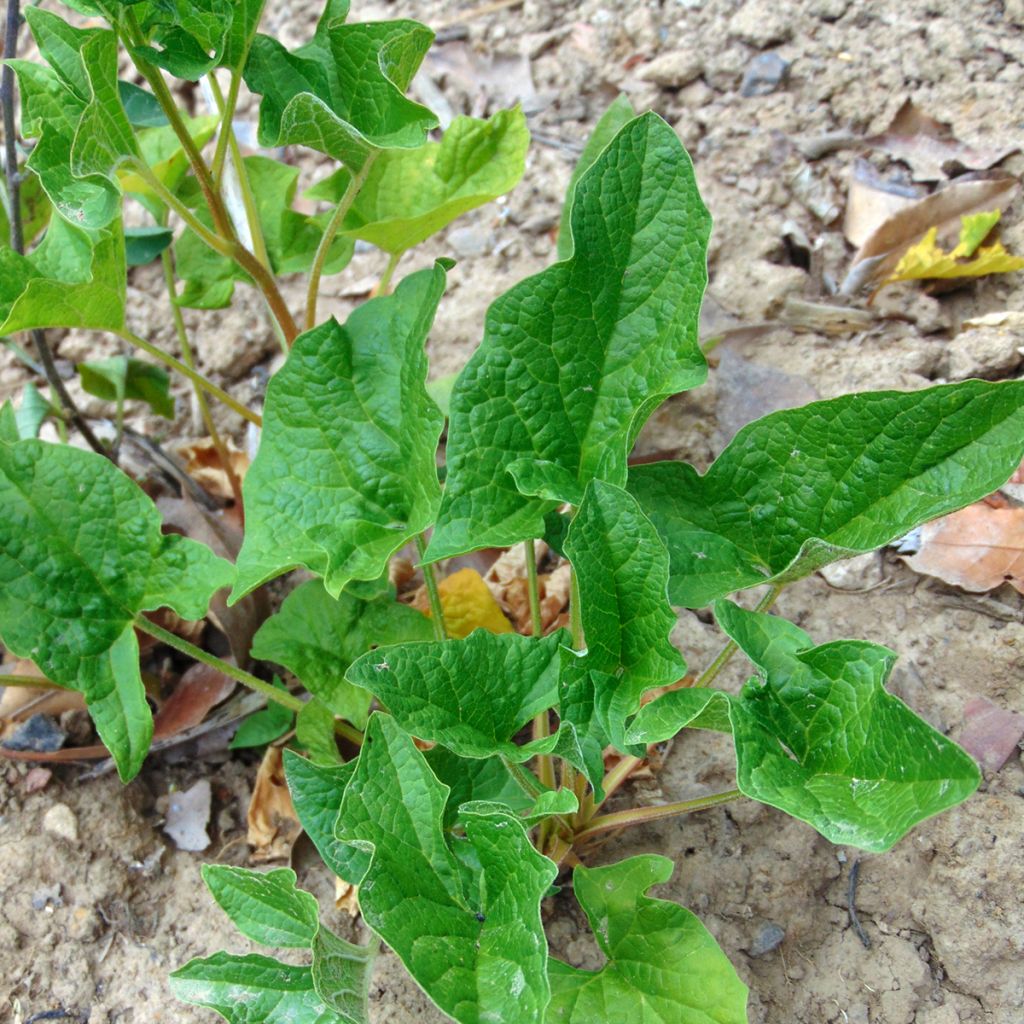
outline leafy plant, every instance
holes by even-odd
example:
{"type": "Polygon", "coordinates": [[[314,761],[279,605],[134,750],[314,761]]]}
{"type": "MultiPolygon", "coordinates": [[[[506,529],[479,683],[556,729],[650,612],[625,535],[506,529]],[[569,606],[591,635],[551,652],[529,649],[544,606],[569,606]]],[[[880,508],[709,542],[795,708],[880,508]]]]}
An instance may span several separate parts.
{"type": "MultiPolygon", "coordinates": [[[[214,397],[263,430],[258,455],[236,496],[245,508],[245,538],[234,566],[195,541],[161,532],[157,508],[108,456],[32,439],[39,420],[0,409],[0,632],[9,651],[34,660],[54,684],[80,691],[125,781],[140,771],[153,728],[139,667],[138,633],[147,634],[263,693],[273,709],[248,722],[236,745],[269,742],[296,726],[284,763],[300,821],[333,873],[356,886],[371,942],[357,947],[328,931],[291,872],[208,867],[203,875],[218,904],[253,942],[309,950],[308,966],[219,952],[173,973],[174,992],[238,1022],[363,1023],[375,950],[386,941],[434,1003],[458,1022],[745,1021],[746,989],[707,931],[688,910],[647,894],[674,870],[661,856],[590,867],[594,840],[622,828],[749,797],[803,820],[831,841],[883,852],[920,821],[969,797],[980,780],[974,762],[884,689],[895,655],[863,640],[815,640],[769,610],[783,587],[835,560],[872,549],[994,490],[1024,456],[1024,384],[970,381],[908,393],[855,394],[771,415],[743,429],[704,475],[681,461],[630,468],[629,453],[647,418],[669,396],[701,385],[708,370],[696,336],[710,226],[687,155],[666,123],[617,100],[598,127],[569,186],[557,262],[498,297],[487,314],[481,344],[451,389],[443,480],[436,455],[446,419],[428,393],[425,344],[452,265],[438,247],[436,264],[390,285],[400,258],[462,213],[511,189],[523,173],[528,131],[519,109],[455,122],[435,141],[436,118],[404,95],[433,37],[416,22],[350,23],[345,0],[329,0],[310,41],[293,52],[258,32],[259,0],[75,0],[69,5],[110,27],[81,29],[37,8],[27,14],[43,63],[9,60],[21,85],[23,130],[35,139],[23,192],[9,165],[11,246],[0,251],[0,332],[71,326],[108,331],[192,382],[218,451],[225,452],[206,403],[214,397]],[[239,284],[257,288],[288,355],[258,416],[197,372],[179,307],[226,305],[239,284]],[[524,545],[533,636],[485,631],[450,640],[435,564],[480,547],[524,545]],[[606,812],[605,807],[654,745],[689,727],[730,733],[736,749],[736,788],[692,801],[606,812]],[[145,615],[160,607],[201,619],[216,591],[231,587],[230,604],[299,567],[313,573],[258,630],[251,656],[289,670],[306,694],[216,658],[145,615]],[[260,98],[259,140],[266,146],[305,145],[341,164],[306,195],[331,207],[311,216],[293,209],[298,172],[265,156],[242,157],[231,125],[243,80],[260,98]],[[549,958],[539,907],[558,879],[571,884],[608,962],[594,973],[549,958]],[[159,258],[183,357],[178,360],[125,327],[127,266],[159,258]],[[316,316],[321,278],[344,267],[358,238],[389,255],[378,293],[341,323],[316,316]],[[684,655],[670,642],[675,606],[711,608],[728,642],[688,687],[684,655]],[[535,542],[543,537],[571,562],[570,628],[542,635],[535,542]],[[416,544],[430,601],[430,618],[398,602],[386,575],[392,555],[416,544]],[[209,83],[217,114],[189,120],[178,108],[162,72],[209,83]],[[738,650],[756,668],[739,695],[711,685],[738,650]],[[279,275],[307,274],[307,303],[297,321],[283,299],[279,275]],[[117,80],[119,46],[126,50],[147,87],[117,80]],[[768,588],[754,611],[727,599],[750,587],[768,588]],[[126,232],[126,202],[153,222],[126,232]],[[337,735],[359,751],[343,762],[337,735]]],[[[139,398],[167,416],[172,410],[162,369],[132,357],[82,364],[85,387],[118,403],[139,398]]]]}

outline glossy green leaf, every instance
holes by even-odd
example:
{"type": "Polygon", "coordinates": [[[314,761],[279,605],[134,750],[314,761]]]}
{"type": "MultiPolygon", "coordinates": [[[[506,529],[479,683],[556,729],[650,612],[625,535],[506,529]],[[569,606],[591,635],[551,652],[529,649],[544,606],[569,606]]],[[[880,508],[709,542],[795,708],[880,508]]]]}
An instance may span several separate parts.
{"type": "Polygon", "coordinates": [[[32,382],[28,382],[23,389],[20,405],[15,415],[17,434],[12,440],[25,439],[30,439],[38,437],[41,426],[47,416],[56,414],[54,407],[39,391],[32,382]]]}
{"type": "Polygon", "coordinates": [[[137,359],[124,356],[114,356],[79,364],[76,368],[85,391],[105,400],[119,402],[135,400],[146,402],[154,413],[173,420],[175,412],[174,400],[169,391],[169,376],[163,368],[137,359]]]}
{"type": "Polygon", "coordinates": [[[574,256],[513,287],[488,309],[483,342],[458,379],[452,395],[445,495],[427,557],[433,560],[484,546],[505,546],[544,533],[544,516],[569,487],[575,496],[594,477],[625,485],[627,455],[644,420],[665,397],[703,382],[707,368],[697,344],[697,318],[706,277],[705,248],[710,222],[696,188],[691,163],[673,130],[653,113],[636,119],[621,130],[577,185],[571,219],[577,244],[574,256]],[[525,496],[516,488],[518,483],[544,498],[525,496]]]}
{"type": "Polygon", "coordinates": [[[604,731],[618,748],[624,746],[625,721],[639,709],[641,699],[646,690],[676,682],[686,673],[686,662],[668,639],[677,621],[668,601],[669,556],[656,531],[633,497],[619,487],[598,480],[590,483],[568,532],[565,549],[576,573],[586,653],[576,668],[589,672],[594,690],[594,710],[604,731]]]}
{"type": "Polygon", "coordinates": [[[540,917],[540,901],[556,875],[555,865],[533,848],[521,823],[506,808],[468,803],[460,811],[465,837],[447,837],[441,825],[449,790],[437,780],[413,742],[388,715],[372,715],[354,775],[345,792],[338,827],[342,840],[362,843],[373,853],[365,877],[360,880],[360,904],[366,921],[399,956],[415,980],[441,1009],[463,1024],[533,1024],[542,1019],[549,995],[546,945],[540,917]],[[475,871],[465,867],[468,856],[479,866],[475,871]],[[466,845],[458,858],[450,844],[466,845]]]}
{"type": "Polygon", "coordinates": [[[314,896],[296,887],[296,875],[290,868],[284,868],[263,872],[218,864],[207,864],[202,867],[202,878],[216,901],[243,935],[266,946],[308,948],[312,945],[319,923],[318,905],[314,896]]]}
{"type": "Polygon", "coordinates": [[[195,959],[169,975],[171,991],[178,999],[213,1009],[232,1024],[348,1024],[337,1012],[328,1007],[316,992],[311,967],[293,966],[256,953],[242,956],[220,952],[204,959],[195,959]]]}
{"type": "Polygon", "coordinates": [[[132,622],[138,612],[169,606],[186,619],[202,618],[212,593],[232,582],[233,568],[202,545],[182,536],[161,534],[161,517],[148,497],[104,457],[74,448],[30,440],[0,445],[0,627],[6,647],[20,657],[32,658],[50,680],[83,693],[101,738],[114,758],[123,780],[136,775],[150,743],[152,720],[140,675],[138,646],[132,622]]]}
{"type": "Polygon", "coordinates": [[[460,756],[483,758],[499,753],[518,761],[526,749],[511,742],[516,733],[539,713],[557,704],[561,645],[568,639],[564,633],[555,633],[539,640],[513,633],[497,635],[478,628],[463,641],[405,644],[374,650],[350,665],[347,679],[376,696],[404,730],[420,738],[442,744],[460,756]]]}
{"type": "Polygon", "coordinates": [[[573,252],[573,240],[570,219],[576,186],[582,176],[593,164],[615,136],[636,114],[631,102],[625,94],[620,93],[604,112],[587,141],[574,169],[567,188],[561,216],[557,245],[557,255],[559,260],[569,259],[573,252]]]}
{"type": "Polygon", "coordinates": [[[541,793],[525,815],[521,819],[528,828],[553,815],[570,815],[576,813],[579,809],[579,800],[570,789],[551,790],[541,793]]]}
{"type": "Polygon", "coordinates": [[[104,228],[120,214],[121,198],[115,174],[122,161],[139,156],[134,135],[120,102],[117,79],[117,40],[114,32],[103,29],[77,29],[42,8],[30,7],[24,13],[46,65],[20,60],[9,62],[17,73],[22,100],[22,133],[38,140],[25,166],[39,177],[57,212],[77,226],[91,229],[104,228]]]}
{"type": "MultiPolygon", "coordinates": [[[[429,238],[465,212],[486,204],[514,188],[523,175],[529,136],[523,112],[518,108],[497,112],[489,121],[460,116],[454,119],[439,143],[428,142],[419,148],[387,150],[378,156],[341,227],[343,233],[369,242],[390,253],[399,254],[429,238]]],[[[325,199],[338,203],[352,175],[344,168],[306,193],[310,198],[325,199]]]]}
{"type": "Polygon", "coordinates": [[[806,575],[835,560],[881,547],[923,522],[948,513],[986,495],[1004,483],[1024,456],[1024,383],[967,381],[910,393],[888,392],[857,394],[774,413],[742,429],[703,477],[684,463],[656,463],[631,469],[629,487],[664,539],[673,561],[669,595],[675,604],[697,608],[733,591],[771,581],[786,582],[806,575]]]}
{"type": "MultiPolygon", "coordinates": [[[[268,702],[266,707],[252,714],[243,721],[229,744],[229,749],[244,749],[264,746],[277,740],[292,728],[295,715],[291,710],[276,702],[268,702]]],[[[276,676],[272,685],[282,691],[287,690],[276,676]]]]}
{"type": "Polygon", "coordinates": [[[432,773],[450,790],[442,823],[447,831],[454,825],[461,805],[474,801],[501,803],[516,812],[527,811],[533,803],[499,757],[483,758],[470,758],[459,756],[443,746],[437,745],[423,753],[432,773]]]}
{"type": "Polygon", "coordinates": [[[0,248],[0,334],[41,327],[76,327],[117,331],[123,327],[126,287],[126,272],[123,236],[119,221],[106,229],[91,231],[74,227],[62,218],[52,218],[41,244],[28,256],[22,256],[7,247],[0,248]]]}
{"type": "Polygon", "coordinates": [[[715,604],[715,614],[722,627],[761,670],[762,680],[749,682],[730,708],[738,762],[738,786],[744,794],[807,822],[832,842],[877,852],[887,850],[920,821],[965,800],[980,784],[980,772],[971,758],[883,689],[896,657],[891,650],[865,641],[843,640],[814,647],[806,633],[779,617],[746,611],[724,600],[715,604]]]}
{"type": "Polygon", "coordinates": [[[145,265],[157,259],[163,251],[169,247],[173,238],[173,233],[171,229],[155,225],[125,228],[125,238],[126,258],[128,266],[138,266],[145,265]]]}
{"type": "Polygon", "coordinates": [[[374,959],[379,948],[379,940],[372,940],[369,946],[360,946],[342,939],[327,928],[320,927],[312,945],[313,960],[311,970],[315,990],[328,1007],[336,1011],[344,1024],[369,1024],[368,1005],[368,993],[374,959]]]}
{"type": "Polygon", "coordinates": [[[598,971],[581,970],[552,959],[550,966],[552,997],[545,1019],[550,1024],[593,1024],[604,1021],[629,1024],[746,1024],[747,989],[709,932],[690,911],[674,903],[644,895],[651,886],[667,882],[675,869],[669,858],[642,854],[603,868],[576,867],[573,877],[574,892],[586,913],[597,943],[609,961],[598,971]]]}
{"type": "Polygon", "coordinates": [[[730,733],[732,728],[729,716],[730,696],[720,691],[702,688],[698,689],[685,688],[667,692],[640,709],[626,731],[626,743],[646,745],[663,742],[674,737],[684,728],[696,728],[730,733]]]}
{"type": "Polygon", "coordinates": [[[335,727],[335,715],[322,701],[312,696],[296,717],[296,743],[305,749],[311,759],[318,764],[333,765],[341,763],[341,758],[337,747],[335,727]]]}
{"type": "Polygon", "coordinates": [[[371,154],[382,149],[419,147],[426,141],[426,133],[438,125],[432,112],[406,98],[404,94],[431,44],[434,34],[424,26],[412,21],[343,24],[338,19],[338,9],[327,8],[311,41],[291,53],[270,36],[257,34],[244,72],[250,90],[260,95],[259,144],[269,148],[300,143],[327,154],[357,172],[371,154]]]}
{"type": "Polygon", "coordinates": [[[252,652],[254,657],[278,663],[286,667],[335,714],[361,728],[365,725],[370,698],[366,690],[345,680],[345,670],[360,655],[378,646],[433,638],[433,628],[429,619],[416,610],[389,597],[373,601],[363,601],[346,592],[333,599],[319,580],[312,580],[302,584],[288,595],[278,613],[265,622],[254,637],[252,652]]]}
{"type": "Polygon", "coordinates": [[[445,271],[438,265],[405,278],[393,294],[368,301],[355,310],[342,327],[333,319],[298,337],[283,368],[269,382],[261,447],[245,479],[246,534],[238,559],[238,578],[232,601],[287,570],[302,565],[324,578],[325,589],[335,598],[350,580],[376,580],[390,556],[434,520],[440,494],[434,454],[444,419],[425,391],[426,366],[424,343],[445,285],[445,271]]]}
{"type": "Polygon", "coordinates": [[[121,103],[129,122],[133,128],[145,128],[164,127],[170,125],[167,117],[153,93],[133,83],[119,79],[117,86],[121,103]]]}

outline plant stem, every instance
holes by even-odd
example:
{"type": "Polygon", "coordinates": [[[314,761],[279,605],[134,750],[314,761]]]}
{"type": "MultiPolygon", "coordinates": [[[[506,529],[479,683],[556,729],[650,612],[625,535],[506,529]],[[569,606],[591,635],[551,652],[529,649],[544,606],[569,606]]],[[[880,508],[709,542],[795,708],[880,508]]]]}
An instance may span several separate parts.
{"type": "Polygon", "coordinates": [[[170,646],[184,654],[218,671],[296,713],[300,712],[305,706],[305,702],[287,691],[281,690],[251,674],[205,651],[193,644],[164,629],[141,615],[137,615],[134,620],[135,628],[170,646]]]}
{"type": "Polygon", "coordinates": [[[574,569],[571,569],[570,578],[570,627],[572,639],[572,646],[574,650],[581,651],[585,649],[585,645],[580,608],[580,594],[577,576],[574,569]]]}
{"type": "Polygon", "coordinates": [[[390,294],[391,290],[391,282],[395,271],[403,253],[391,253],[387,265],[377,286],[376,293],[377,296],[384,296],[390,294]]]}
{"type": "MultiPolygon", "coordinates": [[[[501,755],[501,760],[507,770],[528,796],[536,800],[544,790],[538,785],[528,772],[523,769],[522,765],[512,761],[506,755],[501,755]]],[[[5,677],[0,676],[0,681],[5,677]]]]}
{"type": "Polygon", "coordinates": [[[643,764],[643,759],[631,756],[623,756],[615,766],[605,775],[602,785],[605,795],[603,800],[599,803],[595,803],[592,812],[596,812],[628,779],[633,772],[643,764]]]}
{"type": "Polygon", "coordinates": [[[576,834],[574,844],[584,841],[594,836],[607,831],[660,820],[705,809],[734,800],[742,795],[738,789],[695,799],[651,807],[634,808],[598,817],[592,820],[586,828],[576,834]]]}
{"type": "MultiPolygon", "coordinates": [[[[203,389],[193,381],[194,392],[204,426],[208,433],[227,476],[238,509],[242,512],[244,508],[240,481],[231,463],[228,451],[216,427],[203,389]]],[[[182,313],[176,301],[176,290],[174,270],[169,250],[165,249],[160,255],[174,323],[185,365],[194,371],[195,367],[193,355],[182,313]]]]}
{"type": "MultiPolygon", "coordinates": [[[[10,64],[5,62],[0,73],[0,98],[4,139],[4,165],[9,212],[10,247],[19,254],[24,255],[24,239],[20,200],[21,177],[18,167],[17,141],[15,111],[15,74],[10,64]]],[[[93,431],[72,399],[59,375],[46,336],[40,328],[34,328],[29,332],[39,356],[44,375],[70,419],[90,447],[96,452],[114,461],[113,453],[107,449],[93,431]]],[[[20,0],[7,0],[3,47],[3,56],[9,60],[16,56],[17,40],[20,24],[20,0]]]]}
{"type": "Polygon", "coordinates": [[[330,248],[338,231],[368,175],[377,153],[373,152],[367,158],[360,170],[353,175],[326,228],[317,249],[311,270],[307,292],[305,319],[305,329],[309,330],[316,326],[316,309],[320,283],[330,248]]]}
{"type": "Polygon", "coordinates": [[[188,378],[191,382],[207,391],[245,419],[257,426],[262,426],[262,418],[250,410],[233,398],[218,386],[184,363],[126,329],[116,332],[124,340],[148,353],[168,367],[175,370],[188,378]]]}
{"type": "MultiPolygon", "coordinates": [[[[439,642],[448,639],[444,618],[443,608],[433,565],[429,564],[421,564],[427,589],[435,637],[439,642]]],[[[418,554],[422,562],[426,549],[426,545],[422,534],[418,534],[415,539],[418,554]]]]}
{"type": "MultiPolygon", "coordinates": [[[[711,663],[693,683],[693,688],[707,688],[721,672],[738,649],[737,644],[730,639],[711,663]]],[[[756,606],[754,610],[758,612],[764,612],[770,609],[777,599],[783,589],[783,585],[774,585],[756,606]]]]}
{"type": "Polygon", "coordinates": [[[532,631],[532,635],[537,638],[541,637],[543,630],[541,614],[535,545],[534,539],[527,539],[524,543],[526,567],[528,586],[528,594],[532,631]]]}

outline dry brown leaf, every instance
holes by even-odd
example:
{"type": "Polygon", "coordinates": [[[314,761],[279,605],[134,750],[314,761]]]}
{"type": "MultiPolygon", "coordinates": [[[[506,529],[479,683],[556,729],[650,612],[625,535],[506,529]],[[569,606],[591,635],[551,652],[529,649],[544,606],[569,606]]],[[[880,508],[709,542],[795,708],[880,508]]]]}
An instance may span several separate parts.
{"type": "Polygon", "coordinates": [[[358,887],[338,877],[335,877],[335,908],[344,911],[353,919],[359,916],[361,912],[358,897],[358,887]]]}
{"type": "Polygon", "coordinates": [[[247,814],[247,842],[253,847],[251,861],[289,860],[293,844],[302,832],[286,782],[281,748],[271,745],[266,750],[257,775],[247,814]]]}
{"type": "Polygon", "coordinates": [[[841,294],[852,295],[871,283],[887,278],[906,250],[917,242],[934,226],[941,230],[951,225],[958,231],[961,217],[968,214],[1005,207],[1016,191],[1019,183],[1015,177],[998,172],[979,172],[959,179],[936,192],[896,212],[877,228],[862,244],[840,289],[841,294]]]}
{"type": "MultiPolygon", "coordinates": [[[[210,494],[226,501],[232,500],[234,496],[228,473],[211,438],[204,438],[196,441],[180,445],[175,450],[177,455],[184,461],[186,472],[210,494]]],[[[233,441],[227,438],[224,442],[231,468],[239,481],[243,480],[251,461],[247,453],[237,448],[233,441]]]]}
{"type": "Polygon", "coordinates": [[[988,147],[972,147],[961,142],[954,137],[951,126],[924,113],[908,99],[901,107],[884,133],[865,139],[867,145],[880,150],[908,165],[917,181],[929,182],[942,180],[961,170],[980,170],[989,169],[1019,150],[1019,146],[998,148],[988,147]]]}
{"type": "Polygon", "coordinates": [[[6,730],[7,726],[25,721],[34,714],[44,714],[56,717],[66,711],[84,709],[86,705],[83,696],[76,691],[62,689],[26,687],[5,687],[0,700],[0,725],[6,730]]]}
{"type": "Polygon", "coordinates": [[[182,675],[174,690],[154,717],[154,739],[172,736],[199,725],[206,717],[212,708],[228,697],[236,687],[235,681],[213,668],[197,662],[182,675]]]}
{"type": "Polygon", "coordinates": [[[549,573],[539,577],[541,613],[542,624],[545,634],[561,626],[563,613],[569,603],[571,588],[571,564],[564,562],[549,573]]]}
{"type": "Polygon", "coordinates": [[[854,163],[848,187],[843,227],[844,236],[853,245],[859,247],[888,219],[901,210],[917,202],[928,193],[924,187],[890,179],[880,174],[872,164],[859,157],[854,163]]]}
{"type": "Polygon", "coordinates": [[[921,529],[919,550],[913,555],[903,557],[907,564],[917,572],[933,576],[968,591],[977,593],[989,591],[1007,582],[1024,595],[1024,508],[995,508],[985,502],[978,502],[959,511],[924,525],[921,529]]]}

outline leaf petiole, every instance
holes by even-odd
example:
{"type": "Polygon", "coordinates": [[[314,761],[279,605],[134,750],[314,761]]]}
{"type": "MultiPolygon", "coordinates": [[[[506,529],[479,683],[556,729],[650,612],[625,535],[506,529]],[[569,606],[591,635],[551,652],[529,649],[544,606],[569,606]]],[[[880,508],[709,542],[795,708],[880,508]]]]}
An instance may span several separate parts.
{"type": "MultiPolygon", "coordinates": [[[[431,618],[434,626],[435,638],[440,642],[448,639],[444,618],[443,606],[441,600],[433,564],[422,564],[431,612],[431,618]]],[[[417,551],[422,561],[426,551],[426,544],[422,535],[418,534],[415,539],[417,551]]]]}
{"type": "Polygon", "coordinates": [[[659,820],[705,809],[734,800],[743,795],[737,788],[725,792],[691,800],[650,807],[634,808],[597,817],[584,829],[576,833],[573,843],[580,843],[604,832],[659,820]]]}
{"type": "MultiPolygon", "coordinates": [[[[709,686],[726,666],[738,649],[737,644],[730,639],[715,658],[693,683],[693,688],[705,688],[709,686]]],[[[755,607],[756,612],[765,612],[771,608],[783,590],[783,585],[774,585],[755,607]]]]}

